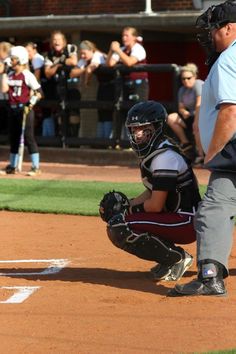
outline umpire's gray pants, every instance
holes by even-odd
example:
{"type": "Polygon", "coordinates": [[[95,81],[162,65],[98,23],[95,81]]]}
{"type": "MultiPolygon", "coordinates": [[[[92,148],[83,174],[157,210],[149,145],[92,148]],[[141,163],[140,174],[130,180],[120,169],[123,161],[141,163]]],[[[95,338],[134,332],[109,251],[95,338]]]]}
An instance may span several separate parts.
{"type": "Polygon", "coordinates": [[[205,196],[200,204],[198,211],[195,217],[195,226],[197,238],[197,258],[198,262],[207,259],[216,260],[225,266],[226,270],[228,270],[228,259],[231,251],[233,240],[234,217],[236,214],[236,173],[216,172],[212,172],[205,196]]]}

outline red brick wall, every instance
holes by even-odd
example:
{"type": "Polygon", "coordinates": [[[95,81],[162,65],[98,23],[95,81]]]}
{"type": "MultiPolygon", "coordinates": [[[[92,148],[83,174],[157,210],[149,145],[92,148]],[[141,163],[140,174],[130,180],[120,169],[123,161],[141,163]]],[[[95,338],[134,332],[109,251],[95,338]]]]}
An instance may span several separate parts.
{"type": "MultiPolygon", "coordinates": [[[[145,10],[145,0],[121,0],[116,2],[112,1],[96,0],[54,0],[9,0],[10,8],[10,14],[12,17],[23,16],[40,16],[52,14],[57,15],[87,14],[118,13],[136,13],[145,10]]],[[[152,0],[152,7],[153,11],[180,10],[189,10],[193,9],[192,0],[152,0]]],[[[0,9],[0,16],[4,16],[5,12],[5,8],[1,2],[0,9]]]]}

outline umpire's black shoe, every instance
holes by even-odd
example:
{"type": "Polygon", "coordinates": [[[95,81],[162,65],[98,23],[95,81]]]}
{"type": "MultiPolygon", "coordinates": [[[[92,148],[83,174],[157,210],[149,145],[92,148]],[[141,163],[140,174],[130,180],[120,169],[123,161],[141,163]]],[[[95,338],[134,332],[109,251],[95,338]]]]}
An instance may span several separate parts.
{"type": "Polygon", "coordinates": [[[223,278],[223,265],[215,261],[210,261],[201,261],[199,265],[199,270],[198,279],[184,285],[176,284],[175,288],[169,291],[168,296],[195,296],[202,295],[225,296],[227,293],[224,283],[223,278]]]}
{"type": "Polygon", "coordinates": [[[223,279],[220,279],[216,277],[201,281],[196,279],[191,282],[187,284],[179,285],[181,284],[176,284],[175,288],[171,289],[168,293],[167,296],[173,297],[188,296],[210,295],[215,296],[226,296],[227,292],[225,288],[223,279]]]}

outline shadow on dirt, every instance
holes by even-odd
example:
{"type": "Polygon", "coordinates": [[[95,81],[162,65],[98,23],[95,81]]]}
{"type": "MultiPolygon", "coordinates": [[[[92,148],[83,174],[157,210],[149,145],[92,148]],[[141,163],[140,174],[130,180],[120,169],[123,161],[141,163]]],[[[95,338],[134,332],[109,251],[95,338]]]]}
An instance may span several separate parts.
{"type": "MultiPolygon", "coordinates": [[[[55,274],[42,274],[45,268],[8,268],[0,269],[1,276],[15,278],[26,279],[32,281],[51,281],[74,282],[79,282],[91,284],[102,285],[123,289],[127,289],[132,290],[155,294],[166,295],[169,288],[164,284],[173,285],[174,287],[175,282],[155,282],[149,272],[131,271],[124,271],[101,268],[84,268],[80,267],[76,268],[71,268],[67,267],[62,269],[61,271],[55,274]]],[[[194,272],[186,272],[184,277],[192,276],[194,272]]]]}
{"type": "MultiPolygon", "coordinates": [[[[124,271],[101,268],[89,268],[81,267],[73,268],[65,267],[59,273],[43,274],[44,268],[4,268],[0,269],[0,277],[6,277],[24,279],[32,281],[51,281],[74,282],[79,282],[91,284],[102,285],[123,289],[127,289],[132,290],[163,295],[166,295],[169,288],[174,286],[176,282],[155,282],[152,277],[151,273],[138,271],[124,271]]],[[[187,283],[191,278],[196,276],[196,271],[188,271],[184,274],[183,281],[185,278],[187,283]]],[[[229,273],[232,276],[236,276],[236,269],[231,269],[229,273]]]]}

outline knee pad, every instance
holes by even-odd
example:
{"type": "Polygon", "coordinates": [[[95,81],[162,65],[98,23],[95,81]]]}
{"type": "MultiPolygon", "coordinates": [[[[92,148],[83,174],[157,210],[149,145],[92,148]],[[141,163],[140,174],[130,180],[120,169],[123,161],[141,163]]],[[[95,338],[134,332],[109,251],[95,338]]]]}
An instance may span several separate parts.
{"type": "Polygon", "coordinates": [[[171,242],[162,240],[156,236],[146,233],[138,234],[134,233],[129,227],[128,223],[126,223],[123,214],[118,214],[111,219],[108,224],[107,229],[107,233],[109,238],[114,245],[119,248],[142,259],[153,261],[169,266],[182,260],[183,256],[183,250],[181,247],[177,247],[171,242]]]}
{"type": "Polygon", "coordinates": [[[117,214],[110,219],[107,225],[107,234],[111,242],[117,247],[123,249],[124,246],[126,242],[127,237],[131,236],[132,232],[125,221],[124,216],[123,214],[117,214]]]}

